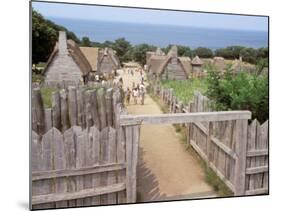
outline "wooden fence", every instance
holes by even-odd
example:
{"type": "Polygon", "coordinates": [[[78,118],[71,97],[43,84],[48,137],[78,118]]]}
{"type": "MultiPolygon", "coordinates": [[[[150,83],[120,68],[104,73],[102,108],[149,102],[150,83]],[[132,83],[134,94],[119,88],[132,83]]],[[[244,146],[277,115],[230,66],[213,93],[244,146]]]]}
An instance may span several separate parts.
{"type": "Polygon", "coordinates": [[[39,88],[34,89],[32,95],[32,138],[31,142],[32,188],[32,197],[31,199],[32,209],[55,208],[96,205],[128,203],[132,203],[136,202],[136,167],[137,151],[139,135],[139,127],[135,126],[127,127],[120,126],[120,115],[125,113],[122,104],[122,98],[120,90],[107,89],[91,90],[83,90],[72,87],[67,90],[61,90],[52,94],[52,108],[48,109],[44,109],[41,93],[39,88]]]}
{"type": "MultiPolygon", "coordinates": [[[[264,194],[268,193],[268,120],[261,125],[257,120],[253,120],[250,125],[246,121],[235,119],[224,121],[198,121],[185,125],[187,138],[187,144],[192,146],[207,164],[225,183],[233,192],[236,195],[247,195],[264,194]]],[[[160,97],[164,103],[168,106],[171,113],[183,113],[208,112],[212,111],[210,102],[207,97],[203,96],[198,92],[195,92],[193,101],[185,105],[174,95],[172,89],[165,89],[158,84],[151,87],[154,94],[160,97]]]]}

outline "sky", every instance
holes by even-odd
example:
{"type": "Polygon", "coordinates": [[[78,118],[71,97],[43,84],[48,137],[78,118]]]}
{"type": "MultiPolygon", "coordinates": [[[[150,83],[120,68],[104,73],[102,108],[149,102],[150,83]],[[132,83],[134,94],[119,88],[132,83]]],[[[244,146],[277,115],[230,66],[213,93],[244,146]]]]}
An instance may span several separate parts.
{"type": "Polygon", "coordinates": [[[237,15],[213,14],[208,13],[188,12],[170,11],[126,8],[110,7],[86,5],[54,3],[40,2],[32,2],[32,7],[46,17],[54,17],[78,19],[101,20],[105,21],[130,22],[136,23],[161,24],[187,26],[209,28],[215,28],[239,30],[249,30],[268,31],[268,17],[247,16],[237,15]]]}

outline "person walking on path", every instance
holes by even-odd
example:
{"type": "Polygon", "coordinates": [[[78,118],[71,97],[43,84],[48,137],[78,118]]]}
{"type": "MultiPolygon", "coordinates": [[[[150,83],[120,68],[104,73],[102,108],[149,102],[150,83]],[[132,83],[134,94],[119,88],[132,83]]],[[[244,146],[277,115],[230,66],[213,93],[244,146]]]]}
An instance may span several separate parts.
{"type": "Polygon", "coordinates": [[[136,88],[135,87],[133,91],[133,95],[135,106],[137,104],[137,100],[139,93],[138,94],[138,89],[136,88]]]}
{"type": "Polygon", "coordinates": [[[131,92],[129,88],[130,87],[127,87],[126,94],[125,93],[126,98],[126,102],[128,106],[130,104],[130,100],[131,92]]]}
{"type": "Polygon", "coordinates": [[[141,105],[144,105],[145,91],[144,86],[141,86],[140,89],[140,93],[139,91],[140,95],[140,99],[141,105]]]}

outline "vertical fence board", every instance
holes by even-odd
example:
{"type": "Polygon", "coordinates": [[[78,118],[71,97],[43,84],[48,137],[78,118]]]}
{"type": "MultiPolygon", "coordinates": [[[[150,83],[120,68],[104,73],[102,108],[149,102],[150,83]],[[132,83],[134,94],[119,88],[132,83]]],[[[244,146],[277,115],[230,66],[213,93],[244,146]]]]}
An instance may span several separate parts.
{"type": "Polygon", "coordinates": [[[59,130],[61,130],[62,129],[61,124],[61,103],[60,96],[58,91],[52,93],[52,127],[54,127],[58,129],[59,130]]]}
{"type": "Polygon", "coordinates": [[[77,125],[77,95],[76,88],[74,87],[69,87],[68,94],[68,103],[69,113],[70,125],[73,126],[77,125]]]}
{"type": "Polygon", "coordinates": [[[68,106],[67,97],[65,89],[61,89],[63,90],[60,90],[61,109],[61,122],[62,130],[63,132],[67,130],[70,126],[68,111],[68,106]]]}

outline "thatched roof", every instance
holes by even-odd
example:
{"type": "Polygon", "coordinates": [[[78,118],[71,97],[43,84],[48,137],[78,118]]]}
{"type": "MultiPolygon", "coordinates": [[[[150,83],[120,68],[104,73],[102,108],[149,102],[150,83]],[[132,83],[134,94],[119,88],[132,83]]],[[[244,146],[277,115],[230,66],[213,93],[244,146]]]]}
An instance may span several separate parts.
{"type": "Polygon", "coordinates": [[[91,66],[90,64],[84,55],[81,51],[76,43],[72,40],[67,40],[66,42],[66,34],[64,31],[60,31],[59,34],[59,42],[56,42],[55,46],[47,62],[44,70],[43,73],[44,74],[46,73],[50,65],[54,59],[57,54],[66,55],[71,55],[71,56],[76,64],[77,64],[82,73],[82,75],[87,75],[91,70],[91,66]]]}
{"type": "Polygon", "coordinates": [[[188,57],[178,57],[186,73],[189,74],[191,73],[192,66],[191,65],[191,59],[188,57]]]}
{"type": "Polygon", "coordinates": [[[155,50],[155,55],[157,55],[162,56],[166,54],[160,49],[162,48],[157,47],[156,52],[155,50]]]}
{"type": "Polygon", "coordinates": [[[191,62],[192,65],[202,65],[203,63],[201,59],[197,56],[193,58],[191,62]]]}
{"type": "Polygon", "coordinates": [[[213,63],[215,66],[219,71],[223,71],[224,70],[226,66],[224,60],[224,58],[222,57],[214,57],[213,59],[213,63]]]}
{"type": "Polygon", "coordinates": [[[89,62],[92,68],[92,71],[97,71],[98,55],[98,48],[92,47],[80,47],[80,49],[89,62]]]}
{"type": "Polygon", "coordinates": [[[149,61],[150,67],[150,71],[153,73],[158,73],[160,66],[161,68],[162,63],[164,63],[167,58],[167,56],[152,55],[149,61]]]}
{"type": "Polygon", "coordinates": [[[99,63],[101,63],[104,58],[104,57],[108,56],[111,60],[113,63],[115,67],[115,68],[119,68],[120,67],[120,63],[119,59],[116,54],[116,53],[113,49],[109,48],[104,48],[106,49],[101,49],[99,52],[99,63]]]}
{"type": "Polygon", "coordinates": [[[169,51],[167,55],[177,57],[178,53],[178,50],[176,45],[173,45],[169,51]]]}

